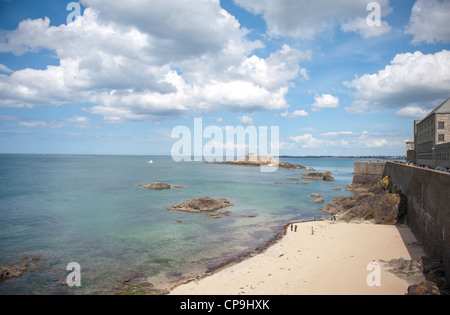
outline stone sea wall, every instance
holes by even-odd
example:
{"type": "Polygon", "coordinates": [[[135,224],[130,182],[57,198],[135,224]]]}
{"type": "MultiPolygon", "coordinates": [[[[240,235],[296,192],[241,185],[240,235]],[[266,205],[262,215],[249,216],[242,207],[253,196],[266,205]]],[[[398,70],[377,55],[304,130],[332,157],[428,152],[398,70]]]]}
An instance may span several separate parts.
{"type": "Polygon", "coordinates": [[[407,199],[407,223],[417,238],[423,245],[425,250],[430,257],[442,259],[448,281],[450,274],[450,174],[444,173],[422,168],[395,163],[387,162],[383,176],[390,176],[395,187],[403,192],[407,199]]]}
{"type": "Polygon", "coordinates": [[[428,169],[391,162],[384,163],[372,162],[356,162],[355,166],[353,186],[362,185],[370,185],[387,176],[390,176],[394,189],[401,191],[407,200],[407,209],[406,222],[416,237],[422,244],[428,256],[442,260],[448,282],[450,275],[450,174],[443,173],[428,169]]]}
{"type": "Polygon", "coordinates": [[[382,179],[386,164],[385,162],[355,162],[354,168],[353,185],[362,186],[371,186],[378,182],[382,179]]]}

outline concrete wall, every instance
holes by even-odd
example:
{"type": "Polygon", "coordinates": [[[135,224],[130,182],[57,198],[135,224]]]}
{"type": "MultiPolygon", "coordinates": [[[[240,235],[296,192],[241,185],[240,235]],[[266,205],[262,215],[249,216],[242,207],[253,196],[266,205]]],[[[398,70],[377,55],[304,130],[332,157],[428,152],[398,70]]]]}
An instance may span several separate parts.
{"type": "Polygon", "coordinates": [[[401,190],[408,200],[407,221],[408,225],[417,238],[424,246],[425,250],[430,257],[442,258],[448,281],[450,276],[450,174],[447,174],[435,171],[401,164],[388,162],[385,167],[383,176],[391,176],[393,184],[397,189],[401,190]]]}
{"type": "Polygon", "coordinates": [[[354,167],[353,185],[370,186],[379,181],[383,178],[386,162],[355,162],[354,167]]]}

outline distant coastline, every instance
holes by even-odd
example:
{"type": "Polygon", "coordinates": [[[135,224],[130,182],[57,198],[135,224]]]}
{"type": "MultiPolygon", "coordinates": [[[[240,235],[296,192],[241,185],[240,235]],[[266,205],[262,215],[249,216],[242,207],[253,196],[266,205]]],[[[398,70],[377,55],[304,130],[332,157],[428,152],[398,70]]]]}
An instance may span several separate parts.
{"type": "Polygon", "coordinates": [[[403,156],[331,156],[327,155],[323,156],[296,156],[286,155],[282,155],[278,157],[281,158],[320,158],[324,159],[324,158],[345,159],[368,159],[389,160],[403,160],[407,157],[403,156]]]}

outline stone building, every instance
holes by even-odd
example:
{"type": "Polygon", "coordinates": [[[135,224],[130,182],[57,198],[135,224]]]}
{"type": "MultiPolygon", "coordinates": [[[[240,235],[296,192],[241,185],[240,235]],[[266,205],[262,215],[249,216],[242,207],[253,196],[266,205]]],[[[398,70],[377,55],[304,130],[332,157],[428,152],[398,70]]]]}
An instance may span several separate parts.
{"type": "Polygon", "coordinates": [[[407,161],[411,162],[416,163],[416,159],[415,144],[414,137],[413,137],[407,141],[406,142],[406,152],[407,152],[406,156],[407,161]]]}
{"type": "Polygon", "coordinates": [[[409,161],[419,164],[423,164],[434,168],[438,166],[450,168],[450,97],[449,99],[436,108],[422,120],[418,120],[414,122],[414,152],[408,153],[409,161]]]}

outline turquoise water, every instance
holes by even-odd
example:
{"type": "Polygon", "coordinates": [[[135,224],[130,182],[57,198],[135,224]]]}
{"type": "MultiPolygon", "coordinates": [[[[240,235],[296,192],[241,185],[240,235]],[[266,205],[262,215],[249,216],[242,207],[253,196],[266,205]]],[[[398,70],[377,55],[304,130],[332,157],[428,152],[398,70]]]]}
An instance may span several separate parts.
{"type": "Polygon", "coordinates": [[[345,191],[333,191],[334,187],[344,187],[352,181],[354,159],[282,159],[282,161],[313,167],[320,171],[333,171],[336,182],[313,181],[308,185],[293,185],[289,177],[301,177],[298,171],[280,170],[275,173],[263,173],[257,168],[187,162],[175,163],[170,157],[114,156],[82,156],[0,155],[0,264],[18,263],[25,257],[39,257],[39,270],[0,283],[0,294],[86,294],[109,290],[122,280],[135,276],[148,280],[160,288],[205,271],[225,261],[264,245],[278,233],[287,222],[324,216],[320,209],[323,205],[313,203],[312,193],[322,193],[327,203],[335,196],[349,194],[345,191]],[[213,219],[207,215],[166,211],[169,206],[203,196],[229,199],[235,206],[228,208],[233,213],[228,217],[213,219]],[[68,275],[66,268],[70,262],[80,263],[82,284],[79,289],[60,285],[68,275]],[[156,191],[140,188],[138,184],[148,184],[159,181],[185,188],[156,191]],[[284,182],[280,186],[273,182],[284,182]]]}

